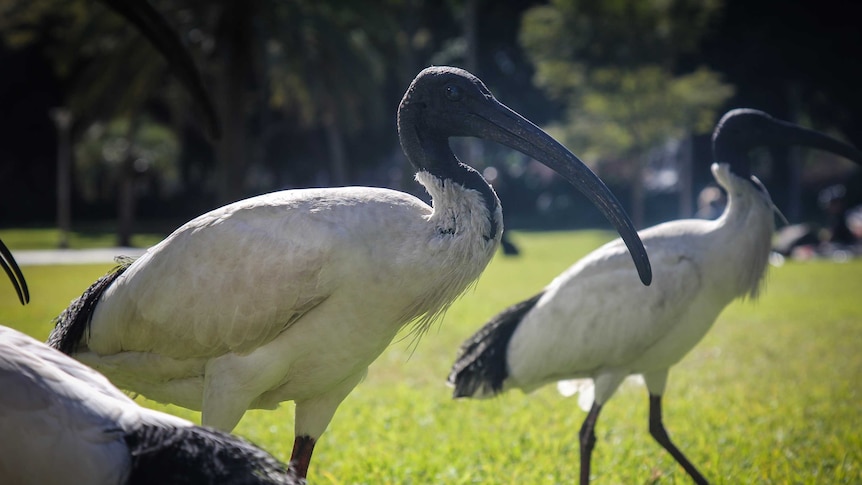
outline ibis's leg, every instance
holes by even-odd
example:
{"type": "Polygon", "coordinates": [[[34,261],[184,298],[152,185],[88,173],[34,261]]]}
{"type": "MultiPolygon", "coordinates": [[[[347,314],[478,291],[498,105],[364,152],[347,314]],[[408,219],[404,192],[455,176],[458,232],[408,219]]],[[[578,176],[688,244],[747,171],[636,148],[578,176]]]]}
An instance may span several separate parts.
{"type": "Polygon", "coordinates": [[[326,429],[338,406],[349,393],[367,374],[367,368],[349,377],[325,393],[308,400],[295,400],[295,439],[293,451],[291,457],[291,465],[301,477],[305,479],[316,441],[326,429]]]}
{"type": "Polygon", "coordinates": [[[661,396],[650,394],[649,427],[650,433],[655,440],[664,447],[686,471],[691,477],[695,483],[702,485],[708,484],[708,482],[675,445],[671,441],[666,431],[662,421],[661,400],[661,396]]]}
{"type": "Polygon", "coordinates": [[[299,477],[306,478],[308,469],[316,440],[308,436],[297,436],[294,441],[294,445],[290,461],[290,466],[295,470],[299,477]]]}
{"type": "Polygon", "coordinates": [[[590,475],[591,454],[596,442],[594,430],[598,416],[601,410],[602,406],[594,402],[579,432],[580,452],[580,485],[586,485],[589,483],[590,475]]]}

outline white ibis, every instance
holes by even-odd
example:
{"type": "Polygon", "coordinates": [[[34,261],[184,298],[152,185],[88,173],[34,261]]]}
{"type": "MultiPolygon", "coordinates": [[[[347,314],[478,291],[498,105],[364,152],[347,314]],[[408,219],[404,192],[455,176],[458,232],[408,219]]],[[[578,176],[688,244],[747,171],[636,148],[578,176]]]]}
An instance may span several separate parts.
{"type": "Polygon", "coordinates": [[[403,149],[417,171],[416,179],[433,197],[433,208],[405,193],[381,188],[359,187],[290,190],[267,194],[227,205],[189,221],[132,264],[122,266],[95,283],[60,316],[48,343],[104,373],[116,384],[159,401],[202,410],[202,424],[231,431],[248,408],[275,408],[281,401],[295,401],[295,439],[291,460],[304,477],[315,445],[342,400],[366,374],[368,367],[406,323],[413,322],[418,336],[482,273],[500,243],[503,219],[497,196],[480,174],[457,160],[447,141],[452,136],[477,136],[505,144],[553,167],[597,204],[630,244],[642,281],[651,279],[649,261],[625,213],[608,189],[582,162],[543,131],[496,100],[478,78],[457,68],[433,67],[423,70],[410,85],[398,109],[398,130],[403,149]]]}
{"type": "Polygon", "coordinates": [[[16,330],[0,326],[0,441],[0,475],[4,484],[73,484],[108,485],[159,483],[188,483],[236,485],[268,484],[297,485],[304,482],[269,454],[242,439],[217,430],[196,426],[185,420],[139,406],[100,374],[54,349],[16,330]]]}
{"type": "Polygon", "coordinates": [[[30,298],[28,286],[21,270],[11,253],[1,239],[0,242],[0,265],[8,276],[14,287],[22,305],[26,305],[30,298]]]}
{"type": "Polygon", "coordinates": [[[734,110],[725,115],[714,130],[712,174],[728,194],[728,204],[718,220],[674,220],[639,232],[656,270],[652,288],[631,283],[635,276],[624,263],[625,249],[618,239],[592,252],[550,283],[542,292],[501,312],[463,344],[448,379],[454,387],[454,397],[487,397],[515,387],[528,392],[550,382],[574,378],[593,380],[594,400],[579,433],[581,459],[580,482],[588,484],[591,452],[595,443],[594,429],[600,411],[627,375],[642,374],[649,392],[649,429],[652,436],[665,448],[698,484],[707,481],[670,440],[662,422],[661,399],[670,367],[679,361],[705,334],[724,307],[738,297],[757,297],[770,253],[774,206],[763,185],[750,174],[748,152],[756,146],[775,144],[810,146],[834,152],[862,163],[862,153],[827,136],[771,118],[767,113],[751,110],[734,110]]]}

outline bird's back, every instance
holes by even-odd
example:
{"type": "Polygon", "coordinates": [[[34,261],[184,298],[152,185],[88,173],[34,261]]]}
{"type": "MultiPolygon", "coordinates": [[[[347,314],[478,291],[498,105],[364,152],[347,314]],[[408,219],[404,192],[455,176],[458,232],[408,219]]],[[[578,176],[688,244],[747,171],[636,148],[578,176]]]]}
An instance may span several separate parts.
{"type": "Polygon", "coordinates": [[[700,246],[693,235],[715,225],[709,221],[682,220],[660,225],[640,233],[653,264],[654,272],[652,285],[646,287],[638,283],[635,272],[626,264],[624,247],[616,240],[596,250],[553,281],[546,289],[545,295],[524,318],[513,336],[509,349],[509,364],[514,385],[529,390],[559,379],[592,376],[608,371],[635,373],[666,368],[681,359],[708,330],[720,310],[732,297],[712,297],[702,291],[708,277],[704,272],[704,255],[710,248],[700,246]]]}
{"type": "MultiPolygon", "coordinates": [[[[434,209],[407,194],[390,190],[359,187],[284,191],[241,201],[196,218],[174,232],[108,283],[89,316],[64,314],[54,332],[82,336],[75,357],[110,377],[115,384],[153,399],[202,410],[206,372],[218,360],[232,378],[244,372],[254,372],[255,386],[248,385],[250,378],[238,378],[245,386],[224,398],[251,401],[250,406],[270,408],[282,401],[308,398],[362,373],[404,325],[416,318],[418,335],[481,273],[495,250],[500,234],[487,237],[487,215],[478,210],[454,217],[452,206],[482,206],[473,190],[432,185],[429,190],[435,197],[434,209]],[[85,324],[87,331],[64,332],[65,319],[85,324]],[[345,334],[362,335],[344,345],[345,334]]],[[[218,425],[229,428],[225,418],[218,425]]]]}
{"type": "Polygon", "coordinates": [[[106,290],[94,313],[87,344],[89,349],[101,354],[111,354],[123,350],[155,352],[165,356],[181,358],[208,357],[229,352],[247,352],[270,341],[304,314],[325,300],[338,288],[352,283],[348,278],[353,267],[366,273],[372,270],[369,259],[383,260],[387,249],[405,238],[398,233],[386,238],[386,232],[409,231],[411,226],[399,222],[420,217],[427,207],[394,191],[355,188],[347,197],[344,190],[293,190],[257,197],[216,210],[189,222],[139,259],[106,290]],[[371,232],[377,234],[380,247],[373,247],[369,240],[371,232]]]}
{"type": "Polygon", "coordinates": [[[653,283],[648,287],[640,285],[622,241],[615,240],[590,253],[551,282],[540,295],[503,311],[465,343],[450,380],[471,384],[456,392],[460,395],[480,395],[483,388],[499,391],[504,385],[486,377],[489,357],[493,355],[496,368],[504,368],[505,387],[518,387],[528,391],[559,379],[592,376],[609,369],[630,369],[635,372],[649,368],[665,368],[677,361],[703,336],[720,311],[735,295],[711,297],[701,292],[705,278],[703,266],[710,251],[710,239],[701,237],[716,228],[715,221],[679,220],[653,227],[640,233],[653,265],[653,283]],[[508,334],[490,330],[499,326],[500,322],[507,322],[508,334]],[[505,352],[490,351],[505,344],[505,352]]]}

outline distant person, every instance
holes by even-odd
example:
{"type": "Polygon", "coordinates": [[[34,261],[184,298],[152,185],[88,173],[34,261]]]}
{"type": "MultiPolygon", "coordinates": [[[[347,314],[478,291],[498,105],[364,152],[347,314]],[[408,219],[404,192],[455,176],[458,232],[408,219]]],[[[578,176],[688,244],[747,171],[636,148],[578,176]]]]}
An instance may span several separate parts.
{"type": "Polygon", "coordinates": [[[798,224],[785,227],[779,230],[775,239],[774,250],[782,255],[804,260],[817,256],[838,259],[847,256],[847,247],[858,244],[859,239],[848,224],[850,212],[846,202],[846,188],[841,185],[832,185],[822,190],[818,195],[818,205],[825,213],[828,219],[827,226],[819,229],[814,224],[798,224]]]}
{"type": "Polygon", "coordinates": [[[857,243],[857,239],[847,224],[847,217],[848,209],[846,201],[846,188],[842,185],[833,185],[824,189],[819,193],[818,200],[820,206],[827,214],[829,227],[827,234],[821,239],[825,242],[840,245],[852,245],[857,243]]]}

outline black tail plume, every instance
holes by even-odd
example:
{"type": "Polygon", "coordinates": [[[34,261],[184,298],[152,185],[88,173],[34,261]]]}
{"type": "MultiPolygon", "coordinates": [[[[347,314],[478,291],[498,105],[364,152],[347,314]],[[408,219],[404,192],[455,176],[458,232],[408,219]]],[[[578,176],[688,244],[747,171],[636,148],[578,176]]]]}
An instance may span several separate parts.
{"type": "Polygon", "coordinates": [[[55,319],[55,326],[48,339],[47,344],[52,347],[68,355],[74,354],[90,324],[94,310],[102,294],[111,284],[117,278],[132,264],[133,259],[118,259],[118,266],[92,284],[89,288],[55,319]]]}
{"type": "Polygon", "coordinates": [[[211,428],[192,426],[175,428],[155,425],[144,425],[126,435],[125,440],[130,449],[132,464],[128,485],[159,484],[277,485],[303,485],[305,481],[295,476],[291,469],[263,450],[243,439],[211,428]]]}
{"type": "Polygon", "coordinates": [[[499,393],[508,375],[506,356],[507,347],[515,330],[526,313],[532,309],[544,293],[540,293],[531,298],[511,306],[495,316],[460,347],[459,354],[448,378],[448,383],[454,386],[453,397],[481,397],[499,393]]]}

